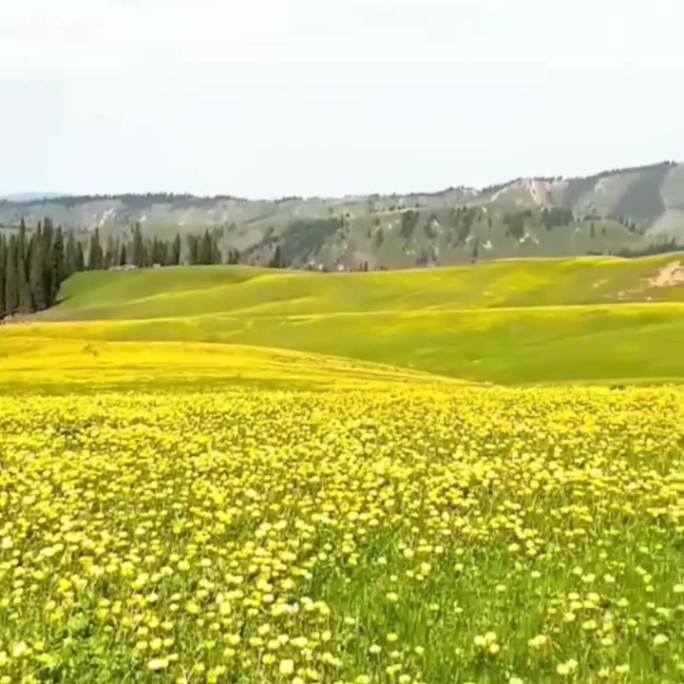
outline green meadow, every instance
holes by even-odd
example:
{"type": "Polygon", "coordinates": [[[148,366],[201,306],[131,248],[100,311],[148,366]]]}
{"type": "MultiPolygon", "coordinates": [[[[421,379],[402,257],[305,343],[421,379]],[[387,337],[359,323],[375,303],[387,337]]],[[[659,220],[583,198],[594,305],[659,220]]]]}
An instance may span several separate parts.
{"type": "Polygon", "coordinates": [[[503,260],[480,265],[426,270],[328,274],[221,266],[176,267],[140,270],[77,273],[63,285],[60,304],[27,325],[6,326],[0,333],[2,339],[21,337],[130,342],[168,341],[244,345],[305,352],[389,365],[468,381],[511,384],[576,382],[629,383],[674,382],[682,378],[684,338],[684,284],[655,282],[659,275],[678,259],[677,254],[633,260],[606,258],[503,260]]]}
{"type": "Polygon", "coordinates": [[[401,272],[326,274],[214,266],[82,273],[66,281],[56,308],[0,329],[0,652],[0,684],[48,682],[162,684],[678,684],[683,675],[682,450],[684,443],[684,390],[671,386],[683,379],[684,293],[671,257],[637,260],[604,259],[503,261],[480,266],[401,272]]]}

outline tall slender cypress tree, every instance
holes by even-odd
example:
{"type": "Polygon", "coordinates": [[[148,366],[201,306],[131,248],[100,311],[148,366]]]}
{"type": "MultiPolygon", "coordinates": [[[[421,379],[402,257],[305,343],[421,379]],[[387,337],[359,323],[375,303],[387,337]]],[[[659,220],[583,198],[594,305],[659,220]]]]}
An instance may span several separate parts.
{"type": "Polygon", "coordinates": [[[75,271],[80,272],[85,270],[85,258],[84,254],[83,247],[80,241],[77,241],[75,251],[75,271]]]}
{"type": "MultiPolygon", "coordinates": [[[[23,217],[20,219],[19,234],[18,232],[17,259],[17,263],[25,259],[27,255],[26,227],[25,221],[23,217]]],[[[40,229],[41,225],[39,221],[37,228],[40,229]]]]}
{"type": "Polygon", "coordinates": [[[102,268],[103,264],[103,254],[102,247],[100,243],[99,233],[99,229],[96,227],[91,236],[88,254],[88,270],[98,270],[102,268]]]}
{"type": "Polygon", "coordinates": [[[53,305],[57,301],[57,297],[60,286],[67,276],[65,264],[65,255],[63,231],[59,226],[53,236],[50,254],[50,266],[52,274],[52,284],[49,305],[53,305]]]}
{"type": "Polygon", "coordinates": [[[179,265],[181,258],[181,242],[180,235],[177,233],[173,241],[172,246],[170,252],[170,257],[169,259],[170,265],[179,265]]]}
{"type": "Polygon", "coordinates": [[[110,235],[107,241],[107,246],[104,254],[102,268],[108,269],[113,266],[116,265],[118,257],[118,247],[116,242],[114,236],[110,235]]]}
{"type": "Polygon", "coordinates": [[[18,311],[22,313],[32,313],[35,309],[29,279],[27,273],[27,267],[24,259],[20,259],[17,264],[18,284],[18,311]]]}
{"type": "Polygon", "coordinates": [[[6,315],[5,298],[5,284],[6,262],[6,240],[4,235],[0,234],[0,320],[6,315]]]}
{"type": "MultiPolygon", "coordinates": [[[[44,238],[44,230],[43,226],[39,225],[31,236],[29,251],[29,272],[28,281],[32,304],[36,310],[41,310],[46,308],[50,302],[50,284],[48,279],[47,269],[48,261],[46,251],[46,242],[44,238]]],[[[20,304],[20,308],[24,309],[27,303],[23,300],[20,304]]]]}
{"type": "Polygon", "coordinates": [[[64,277],[68,277],[77,271],[77,252],[76,239],[72,230],[70,231],[67,237],[64,264],[64,277]]]}
{"type": "Polygon", "coordinates": [[[187,236],[188,252],[188,261],[189,265],[194,265],[199,263],[199,239],[197,236],[189,235],[187,236]]]}
{"type": "Polygon", "coordinates": [[[51,219],[45,218],[43,222],[42,247],[43,271],[43,287],[45,296],[46,306],[50,306],[56,296],[56,292],[60,284],[59,275],[55,270],[53,255],[55,232],[51,219]]]}
{"type": "Polygon", "coordinates": [[[5,253],[5,309],[7,315],[11,315],[17,312],[19,304],[19,292],[17,267],[18,245],[17,237],[13,235],[9,241],[5,253]]]}
{"type": "Polygon", "coordinates": [[[133,240],[131,252],[131,256],[132,264],[140,268],[145,265],[145,248],[140,223],[137,221],[134,227],[133,240]]]}

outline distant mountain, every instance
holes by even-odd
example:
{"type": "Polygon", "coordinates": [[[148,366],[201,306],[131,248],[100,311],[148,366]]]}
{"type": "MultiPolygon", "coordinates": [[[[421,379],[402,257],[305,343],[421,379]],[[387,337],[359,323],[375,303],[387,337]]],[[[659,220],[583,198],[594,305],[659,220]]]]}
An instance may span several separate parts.
{"type": "Polygon", "coordinates": [[[249,200],[227,196],[208,197],[162,194],[7,199],[0,203],[0,225],[11,231],[22,218],[31,226],[46,215],[63,227],[86,232],[98,227],[104,238],[127,233],[137,221],[148,235],[194,234],[208,230],[220,231],[222,247],[239,249],[247,261],[267,264],[278,246],[287,264],[295,266],[356,268],[367,264],[371,268],[460,263],[495,258],[527,256],[560,256],[642,249],[655,244],[676,241],[684,243],[684,165],[667,162],[642,167],[607,171],[585,178],[522,178],[482,189],[456,187],[433,193],[355,196],[340,198],[284,198],[276,200],[249,200]]]}
{"type": "Polygon", "coordinates": [[[49,199],[62,197],[65,195],[58,193],[53,193],[27,192],[25,193],[17,193],[1,196],[0,197],[0,201],[17,202],[31,202],[45,199],[49,199]]]}

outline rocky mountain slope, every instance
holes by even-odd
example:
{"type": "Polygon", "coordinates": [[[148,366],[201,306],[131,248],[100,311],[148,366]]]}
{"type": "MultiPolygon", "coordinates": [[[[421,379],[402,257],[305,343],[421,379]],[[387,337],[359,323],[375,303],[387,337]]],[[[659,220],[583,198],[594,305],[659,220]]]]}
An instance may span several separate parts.
{"type": "Polygon", "coordinates": [[[85,232],[98,228],[104,238],[129,232],[138,221],[148,235],[192,234],[208,230],[219,231],[223,248],[238,248],[251,263],[267,263],[278,246],[289,265],[342,268],[395,268],[522,256],[557,256],[615,252],[675,241],[684,243],[684,165],[666,162],[643,167],[609,171],[582,178],[523,178],[480,190],[460,187],[433,193],[356,196],[337,198],[284,198],[276,200],[249,200],[225,196],[211,198],[163,194],[65,197],[0,201],[0,225],[5,230],[14,230],[22,218],[31,226],[46,215],[63,227],[85,232]]]}

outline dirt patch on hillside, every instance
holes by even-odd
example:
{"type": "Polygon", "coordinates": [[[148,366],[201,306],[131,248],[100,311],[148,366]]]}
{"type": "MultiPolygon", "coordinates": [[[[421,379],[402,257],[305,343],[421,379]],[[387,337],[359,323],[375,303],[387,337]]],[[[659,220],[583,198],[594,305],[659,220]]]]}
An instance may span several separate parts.
{"type": "Polygon", "coordinates": [[[668,264],[662,268],[660,270],[657,274],[648,280],[649,286],[652,287],[671,287],[679,285],[684,285],[684,266],[679,260],[668,264]]]}
{"type": "Polygon", "coordinates": [[[523,182],[523,186],[532,201],[539,206],[546,205],[551,203],[551,184],[548,182],[535,179],[530,179],[523,182]]]}

